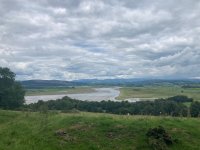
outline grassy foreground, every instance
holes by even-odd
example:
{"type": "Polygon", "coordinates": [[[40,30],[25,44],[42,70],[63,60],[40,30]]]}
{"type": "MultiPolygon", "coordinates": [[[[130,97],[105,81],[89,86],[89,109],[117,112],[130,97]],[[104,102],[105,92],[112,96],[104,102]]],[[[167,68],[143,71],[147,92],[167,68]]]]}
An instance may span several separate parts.
{"type": "Polygon", "coordinates": [[[194,150],[199,150],[200,144],[199,140],[200,138],[200,127],[199,129],[200,119],[188,118],[157,117],[143,116],[124,116],[107,114],[87,113],[62,113],[50,112],[47,114],[28,112],[17,112],[0,110],[0,150],[111,150],[132,150],[136,149],[141,150],[146,150],[150,149],[146,141],[147,141],[145,134],[150,127],[155,127],[161,124],[170,133],[173,138],[176,138],[180,141],[169,149],[194,150]],[[54,134],[59,131],[64,131],[67,133],[63,136],[61,136],[54,134]]]}

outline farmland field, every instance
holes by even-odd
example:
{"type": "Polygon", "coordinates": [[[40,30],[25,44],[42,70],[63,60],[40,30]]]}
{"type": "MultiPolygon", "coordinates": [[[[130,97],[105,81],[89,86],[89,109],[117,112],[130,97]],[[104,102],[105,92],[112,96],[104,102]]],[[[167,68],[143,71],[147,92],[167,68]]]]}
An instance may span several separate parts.
{"type": "Polygon", "coordinates": [[[165,98],[178,95],[184,95],[192,98],[197,101],[200,100],[200,88],[183,88],[179,86],[175,86],[171,85],[172,86],[153,86],[135,87],[124,87],[120,88],[120,95],[116,98],[122,100],[130,98],[165,98]]]}

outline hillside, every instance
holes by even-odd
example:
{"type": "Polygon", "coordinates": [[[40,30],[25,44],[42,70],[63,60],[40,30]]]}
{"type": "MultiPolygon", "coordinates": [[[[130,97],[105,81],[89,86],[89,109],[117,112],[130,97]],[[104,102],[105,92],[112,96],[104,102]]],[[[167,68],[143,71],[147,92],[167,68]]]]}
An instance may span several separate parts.
{"type": "Polygon", "coordinates": [[[190,79],[147,79],[139,79],[135,78],[133,79],[105,79],[103,80],[93,79],[75,80],[71,81],[53,80],[30,80],[20,81],[23,86],[28,89],[37,88],[57,87],[63,87],[82,86],[137,86],[142,87],[140,86],[155,85],[176,85],[183,86],[187,88],[196,87],[198,88],[200,84],[200,80],[190,79]]]}
{"type": "Polygon", "coordinates": [[[178,142],[169,148],[171,149],[199,150],[200,145],[199,141],[200,137],[200,127],[199,129],[200,119],[186,118],[158,117],[142,116],[123,116],[106,114],[88,113],[80,112],[82,113],[68,113],[48,112],[48,114],[31,112],[17,112],[0,110],[0,150],[99,150],[107,150],[111,149],[120,150],[133,150],[135,149],[146,150],[150,149],[147,143],[147,139],[145,135],[148,129],[160,125],[167,129],[171,136],[178,139],[178,142]]]}
{"type": "Polygon", "coordinates": [[[54,87],[67,87],[80,85],[81,84],[77,84],[74,82],[70,81],[54,80],[26,80],[24,81],[20,81],[23,86],[24,87],[28,89],[31,88],[39,88],[54,87]]]}

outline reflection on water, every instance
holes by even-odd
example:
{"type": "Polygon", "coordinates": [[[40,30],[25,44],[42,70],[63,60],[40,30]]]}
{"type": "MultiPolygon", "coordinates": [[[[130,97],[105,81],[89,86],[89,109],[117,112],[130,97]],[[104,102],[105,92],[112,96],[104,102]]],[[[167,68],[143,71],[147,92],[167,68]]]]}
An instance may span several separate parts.
{"type": "Polygon", "coordinates": [[[95,88],[95,92],[91,93],[86,93],[70,94],[66,94],[52,95],[48,95],[32,96],[25,96],[26,103],[28,104],[37,102],[39,100],[47,101],[50,100],[55,100],[61,98],[65,96],[68,96],[75,99],[91,101],[97,101],[108,100],[112,100],[114,101],[117,96],[119,96],[120,93],[119,88],[95,88]]]}
{"type": "Polygon", "coordinates": [[[115,100],[116,97],[119,96],[120,92],[118,88],[95,88],[95,91],[97,92],[89,93],[73,94],[68,94],[66,95],[72,98],[82,100],[95,101],[110,100],[115,100]]]}
{"type": "MultiPolygon", "coordinates": [[[[100,101],[105,100],[120,101],[115,99],[115,98],[119,96],[120,92],[118,87],[114,87],[116,88],[95,88],[95,92],[91,93],[87,93],[69,94],[65,94],[53,95],[49,95],[31,96],[25,96],[26,103],[28,104],[37,102],[39,100],[47,101],[50,100],[54,100],[59,99],[65,96],[68,96],[72,98],[81,100],[86,101],[100,101]]],[[[133,102],[140,101],[141,99],[144,100],[152,100],[156,98],[128,98],[130,99],[125,99],[126,101],[133,102]]]]}

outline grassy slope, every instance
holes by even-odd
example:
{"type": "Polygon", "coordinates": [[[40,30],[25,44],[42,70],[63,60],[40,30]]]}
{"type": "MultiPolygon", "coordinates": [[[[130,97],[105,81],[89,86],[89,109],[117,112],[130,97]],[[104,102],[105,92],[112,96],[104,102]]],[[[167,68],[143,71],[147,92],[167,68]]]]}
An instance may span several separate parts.
{"type": "Polygon", "coordinates": [[[200,89],[198,88],[192,88],[184,89],[178,86],[147,86],[143,87],[128,87],[120,88],[120,95],[118,98],[118,99],[135,98],[164,98],[177,95],[185,95],[194,99],[195,100],[200,100],[199,98],[200,96],[200,89]]]}
{"type": "Polygon", "coordinates": [[[132,150],[136,149],[145,150],[150,149],[146,143],[146,139],[145,134],[148,128],[160,125],[164,126],[170,133],[173,137],[179,139],[179,143],[171,147],[171,149],[194,150],[198,150],[200,146],[200,127],[199,129],[200,119],[182,118],[160,117],[132,116],[122,116],[105,114],[85,113],[69,114],[53,113],[49,113],[47,120],[44,114],[37,113],[17,112],[6,111],[0,110],[0,150],[72,150],[106,150],[110,149],[121,150],[132,150]],[[65,137],[59,137],[54,134],[58,129],[66,130],[67,134],[65,137]]]}

